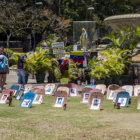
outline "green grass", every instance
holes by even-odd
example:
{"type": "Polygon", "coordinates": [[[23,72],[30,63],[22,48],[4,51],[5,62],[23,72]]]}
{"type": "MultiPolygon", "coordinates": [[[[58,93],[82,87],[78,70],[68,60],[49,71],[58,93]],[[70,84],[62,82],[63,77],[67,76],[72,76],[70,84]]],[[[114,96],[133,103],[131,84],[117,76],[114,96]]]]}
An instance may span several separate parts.
{"type": "Polygon", "coordinates": [[[19,107],[20,101],[13,100],[13,107],[8,107],[8,104],[4,105],[0,104],[0,140],[113,140],[140,140],[140,111],[136,109],[137,107],[137,98],[135,97],[132,98],[132,103],[128,108],[114,109],[112,101],[104,99],[103,105],[101,111],[97,111],[89,110],[87,104],[80,104],[80,96],[75,98],[68,98],[67,105],[67,110],[65,111],[61,108],[56,108],[52,107],[54,100],[54,96],[45,96],[43,104],[39,105],[34,105],[29,109],[19,107]]]}

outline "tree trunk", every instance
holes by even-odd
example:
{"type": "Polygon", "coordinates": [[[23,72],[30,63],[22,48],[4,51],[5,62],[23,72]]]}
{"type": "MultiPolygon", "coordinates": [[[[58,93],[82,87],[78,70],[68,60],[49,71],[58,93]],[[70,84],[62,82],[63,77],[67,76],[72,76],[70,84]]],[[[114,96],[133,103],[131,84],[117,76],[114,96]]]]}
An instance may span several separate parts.
{"type": "Polygon", "coordinates": [[[9,48],[10,44],[10,42],[11,34],[6,36],[8,37],[7,38],[6,47],[9,48]]]}
{"type": "Polygon", "coordinates": [[[59,17],[61,14],[61,0],[59,0],[59,17]]]}

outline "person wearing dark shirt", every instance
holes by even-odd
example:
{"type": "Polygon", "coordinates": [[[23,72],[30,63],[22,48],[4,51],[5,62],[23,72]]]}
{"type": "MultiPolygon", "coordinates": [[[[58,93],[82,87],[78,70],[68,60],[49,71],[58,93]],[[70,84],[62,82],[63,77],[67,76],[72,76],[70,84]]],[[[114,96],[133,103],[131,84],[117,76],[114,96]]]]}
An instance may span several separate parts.
{"type": "Polygon", "coordinates": [[[17,67],[18,75],[18,84],[26,84],[25,79],[25,75],[23,67],[24,67],[25,59],[28,57],[25,55],[21,55],[23,56],[19,56],[18,61],[17,67]]]}
{"type": "Polygon", "coordinates": [[[5,69],[3,72],[0,72],[0,92],[3,90],[5,82],[6,82],[6,74],[9,73],[9,69],[8,60],[8,53],[7,55],[4,51],[4,47],[2,45],[0,48],[0,55],[3,60],[4,60],[4,56],[6,60],[6,64],[5,69]]]}

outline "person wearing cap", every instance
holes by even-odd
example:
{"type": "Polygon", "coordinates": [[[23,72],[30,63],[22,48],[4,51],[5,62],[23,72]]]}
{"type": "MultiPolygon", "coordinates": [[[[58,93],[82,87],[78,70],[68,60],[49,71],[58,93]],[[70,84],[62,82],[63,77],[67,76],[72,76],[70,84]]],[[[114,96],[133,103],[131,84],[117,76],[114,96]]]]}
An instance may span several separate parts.
{"type": "Polygon", "coordinates": [[[19,56],[18,61],[17,67],[18,75],[18,84],[26,84],[25,79],[25,73],[23,68],[24,66],[25,61],[27,57],[27,55],[21,55],[23,56],[19,56]]]}

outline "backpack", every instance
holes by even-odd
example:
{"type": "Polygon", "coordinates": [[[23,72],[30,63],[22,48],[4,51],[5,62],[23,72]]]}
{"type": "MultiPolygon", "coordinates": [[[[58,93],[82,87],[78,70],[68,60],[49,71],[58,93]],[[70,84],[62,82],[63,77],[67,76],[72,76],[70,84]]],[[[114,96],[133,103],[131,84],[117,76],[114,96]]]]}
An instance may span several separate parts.
{"type": "Polygon", "coordinates": [[[6,72],[7,59],[6,56],[2,55],[0,55],[0,73],[5,72],[6,72]]]}

